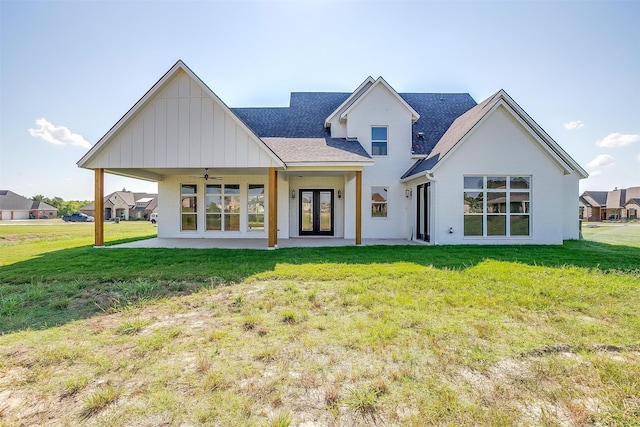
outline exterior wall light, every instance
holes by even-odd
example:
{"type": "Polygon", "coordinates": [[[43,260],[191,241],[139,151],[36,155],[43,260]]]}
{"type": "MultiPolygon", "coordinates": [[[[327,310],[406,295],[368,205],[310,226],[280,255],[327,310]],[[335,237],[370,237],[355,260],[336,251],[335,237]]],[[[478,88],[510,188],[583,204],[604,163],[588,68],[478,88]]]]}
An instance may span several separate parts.
{"type": "Polygon", "coordinates": [[[407,199],[411,199],[412,197],[412,188],[411,190],[410,188],[405,190],[405,196],[407,199]]]}
{"type": "Polygon", "coordinates": [[[338,194],[338,198],[341,199],[342,197],[342,190],[339,189],[337,193],[338,194]]]}
{"type": "Polygon", "coordinates": [[[291,193],[291,198],[294,199],[295,199],[296,195],[296,191],[294,190],[292,190],[291,193]]]}

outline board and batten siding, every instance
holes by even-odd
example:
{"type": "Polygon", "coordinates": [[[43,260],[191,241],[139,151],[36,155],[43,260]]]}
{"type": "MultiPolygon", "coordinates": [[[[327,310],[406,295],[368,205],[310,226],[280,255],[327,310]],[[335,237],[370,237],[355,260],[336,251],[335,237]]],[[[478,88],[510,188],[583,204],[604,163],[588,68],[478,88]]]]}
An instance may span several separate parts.
{"type": "Polygon", "coordinates": [[[93,164],[85,166],[91,168],[177,168],[224,167],[275,167],[279,166],[268,152],[260,144],[256,136],[247,131],[236,117],[226,111],[219,101],[215,99],[184,71],[179,71],[150,99],[128,121],[94,159],[93,164]]]}

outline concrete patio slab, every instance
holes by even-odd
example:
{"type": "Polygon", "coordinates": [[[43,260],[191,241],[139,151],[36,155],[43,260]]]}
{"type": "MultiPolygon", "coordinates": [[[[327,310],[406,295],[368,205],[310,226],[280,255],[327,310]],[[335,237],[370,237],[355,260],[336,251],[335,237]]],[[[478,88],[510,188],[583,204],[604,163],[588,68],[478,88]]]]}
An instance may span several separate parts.
{"type": "MultiPolygon", "coordinates": [[[[268,249],[267,239],[200,239],[178,238],[153,238],[149,239],[108,246],[106,248],[180,248],[203,249],[268,249]]],[[[328,238],[290,238],[278,240],[278,248],[313,247],[328,247],[355,246],[355,239],[328,238]]],[[[362,246],[383,245],[415,245],[422,243],[403,239],[363,239],[362,246]]]]}

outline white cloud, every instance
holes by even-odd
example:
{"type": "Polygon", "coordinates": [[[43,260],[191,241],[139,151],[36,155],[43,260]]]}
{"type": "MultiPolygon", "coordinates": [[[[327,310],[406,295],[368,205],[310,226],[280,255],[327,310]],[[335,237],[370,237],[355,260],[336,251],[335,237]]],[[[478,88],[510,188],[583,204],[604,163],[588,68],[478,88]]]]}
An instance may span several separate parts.
{"type": "Polygon", "coordinates": [[[602,167],[609,167],[614,165],[612,156],[605,154],[600,154],[586,165],[591,168],[602,167]]]}
{"type": "Polygon", "coordinates": [[[602,175],[602,172],[598,170],[596,171],[594,171],[589,173],[589,177],[593,177],[597,176],[602,175]]]}
{"type": "Polygon", "coordinates": [[[579,129],[583,127],[584,127],[584,123],[582,121],[578,120],[574,121],[573,121],[566,123],[564,123],[563,126],[568,130],[572,130],[579,129]]]}
{"type": "Polygon", "coordinates": [[[612,133],[607,136],[603,139],[596,142],[596,145],[600,147],[620,147],[628,145],[634,143],[640,143],[640,134],[628,134],[612,133]]]}
{"type": "Polygon", "coordinates": [[[40,118],[35,121],[35,124],[39,127],[36,129],[28,129],[31,136],[40,138],[55,145],[59,145],[66,146],[66,145],[77,146],[85,148],[91,148],[91,144],[82,137],[81,135],[73,133],[65,126],[56,126],[48,121],[44,118],[40,118]]]}

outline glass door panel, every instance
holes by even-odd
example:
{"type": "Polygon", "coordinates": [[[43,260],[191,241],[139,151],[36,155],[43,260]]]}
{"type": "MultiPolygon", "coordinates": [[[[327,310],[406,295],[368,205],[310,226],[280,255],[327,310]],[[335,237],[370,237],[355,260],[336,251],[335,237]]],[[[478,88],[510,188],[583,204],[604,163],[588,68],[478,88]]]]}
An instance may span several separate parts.
{"type": "Polygon", "coordinates": [[[314,200],[314,191],[300,191],[300,213],[301,211],[300,230],[302,232],[309,233],[313,232],[313,227],[314,223],[313,218],[314,214],[313,210],[314,200]]]}
{"type": "Polygon", "coordinates": [[[320,191],[319,210],[319,232],[331,232],[333,227],[332,226],[332,214],[333,210],[332,201],[332,191],[320,191]]]}

